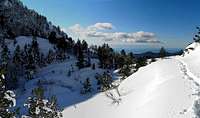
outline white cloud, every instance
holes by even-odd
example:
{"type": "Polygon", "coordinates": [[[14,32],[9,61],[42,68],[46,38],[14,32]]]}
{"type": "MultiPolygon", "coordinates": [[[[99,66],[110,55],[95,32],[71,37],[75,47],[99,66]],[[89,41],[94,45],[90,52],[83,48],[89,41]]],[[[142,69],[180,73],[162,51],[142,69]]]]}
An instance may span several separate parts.
{"type": "Polygon", "coordinates": [[[110,23],[96,23],[96,24],[85,27],[83,27],[79,24],[75,24],[75,25],[68,28],[70,32],[77,36],[78,37],[82,39],[86,39],[90,38],[97,39],[101,39],[107,41],[121,41],[125,42],[142,43],[161,43],[156,39],[156,35],[155,34],[151,32],[147,32],[141,31],[129,33],[125,32],[110,32],[113,28],[113,25],[110,23]],[[107,30],[111,30],[109,32],[107,30]]]}
{"type": "Polygon", "coordinates": [[[109,30],[113,29],[113,25],[110,23],[97,23],[94,25],[92,26],[99,30],[107,30],[105,29],[109,30]]]}

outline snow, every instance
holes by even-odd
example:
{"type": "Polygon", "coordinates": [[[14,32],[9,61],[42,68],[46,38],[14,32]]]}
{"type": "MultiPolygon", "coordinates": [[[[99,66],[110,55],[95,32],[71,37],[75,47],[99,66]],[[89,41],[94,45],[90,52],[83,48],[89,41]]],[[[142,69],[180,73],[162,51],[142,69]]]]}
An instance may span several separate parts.
{"type": "MultiPolygon", "coordinates": [[[[12,54],[17,46],[18,44],[22,50],[26,44],[29,45],[31,45],[32,41],[33,36],[32,38],[32,36],[26,37],[28,36],[20,36],[16,38],[17,43],[16,44],[16,45],[13,44],[14,40],[6,40],[6,42],[8,45],[8,47],[11,52],[11,54],[12,54]]],[[[48,39],[45,39],[43,38],[38,37],[36,38],[39,45],[40,50],[45,54],[48,54],[48,51],[51,50],[49,49],[54,50],[53,45],[49,43],[48,39]]]]}
{"type": "MultiPolygon", "coordinates": [[[[92,70],[90,67],[79,70],[76,66],[76,58],[70,55],[70,59],[68,59],[63,62],[54,63],[38,70],[38,73],[33,77],[35,78],[24,85],[26,91],[17,90],[16,97],[17,97],[16,106],[21,107],[22,112],[25,112],[23,105],[26,100],[30,96],[33,89],[38,86],[39,79],[45,90],[45,95],[47,98],[53,95],[57,96],[58,104],[63,110],[63,116],[73,118],[149,118],[190,118],[194,117],[195,113],[193,113],[199,110],[194,108],[195,101],[198,100],[198,90],[200,82],[200,74],[199,69],[200,57],[200,45],[196,43],[193,43],[186,48],[185,54],[181,56],[169,57],[164,59],[160,59],[146,66],[141,68],[135,73],[123,81],[116,80],[118,76],[117,73],[119,70],[112,71],[113,76],[116,78],[115,83],[120,84],[118,88],[104,92],[99,93],[96,89],[96,81],[95,76],[97,73],[102,74],[105,70],[97,68],[98,60],[92,58],[92,63],[96,63],[96,69],[92,70]],[[88,76],[89,77],[93,88],[93,92],[89,94],[83,95],[80,94],[80,89],[82,88],[82,84],[88,76]],[[73,69],[73,71],[70,76],[68,76],[68,71],[73,69]]],[[[45,52],[54,47],[46,39],[38,38],[41,50],[45,52]]],[[[17,42],[22,46],[32,41],[30,37],[26,37],[22,36],[17,38],[17,42]]],[[[12,50],[12,41],[8,47],[12,50]]]]}
{"type": "Polygon", "coordinates": [[[194,111],[197,111],[199,109],[194,109],[193,105],[198,98],[197,93],[200,82],[198,69],[199,70],[198,64],[200,63],[199,60],[200,47],[199,44],[193,44],[188,47],[189,48],[193,47],[196,50],[190,50],[189,54],[188,54],[183,57],[182,56],[172,57],[165,59],[161,59],[145,67],[140,68],[138,72],[135,73],[122,82],[118,88],[117,92],[113,90],[109,92],[99,94],[93,98],[81,103],[76,105],[76,109],[72,106],[67,108],[63,111],[64,116],[68,116],[78,118],[107,118],[111,117],[118,118],[135,118],[133,117],[140,118],[190,118],[195,116],[194,111]],[[111,94],[112,97],[108,97],[107,93],[111,94]],[[120,104],[115,104],[117,100],[120,104]]]}
{"type": "Polygon", "coordinates": [[[193,89],[195,85],[192,81],[183,78],[184,76],[180,70],[179,66],[180,62],[178,60],[171,58],[173,59],[166,59],[155,62],[147,66],[142,68],[137,72],[129,77],[124,81],[121,84],[118,89],[120,94],[116,99],[120,98],[121,100],[118,106],[117,104],[112,104],[113,101],[102,93],[87,101],[82,103],[78,104],[76,109],[72,106],[64,110],[63,114],[67,116],[78,118],[110,118],[108,117],[123,118],[123,117],[130,118],[136,117],[143,118],[192,118],[192,111],[191,107],[196,97],[191,95],[194,93],[193,89]],[[183,113],[181,112],[186,111],[183,113]]]}
{"type": "Polygon", "coordinates": [[[198,43],[193,43],[186,48],[186,49],[193,48],[194,48],[194,50],[190,50],[186,52],[185,53],[184,57],[182,57],[182,60],[186,63],[187,63],[189,70],[191,70],[193,74],[199,78],[200,78],[200,73],[199,69],[200,69],[199,65],[200,61],[200,53],[199,55],[200,51],[200,44],[198,43]]]}
{"type": "MultiPolygon", "coordinates": [[[[23,106],[24,104],[27,100],[27,98],[31,96],[32,90],[38,86],[38,82],[40,79],[40,84],[44,87],[45,91],[45,95],[48,99],[52,96],[56,96],[58,101],[59,106],[63,109],[69,106],[71,106],[77,104],[86,100],[94,96],[97,92],[97,82],[95,78],[96,74],[102,74],[105,70],[98,68],[94,70],[90,67],[79,70],[76,66],[76,62],[77,62],[76,58],[71,55],[70,54],[70,59],[66,59],[64,62],[60,62],[54,63],[38,70],[36,74],[34,75],[34,79],[25,83],[25,85],[21,85],[19,89],[16,92],[17,101],[16,106],[22,108],[20,109],[22,113],[25,113],[25,108],[27,108],[23,106]],[[81,95],[80,93],[80,89],[81,91],[83,85],[82,84],[88,77],[91,81],[92,86],[93,90],[91,94],[87,95],[81,95]],[[70,70],[74,72],[71,72],[71,76],[68,76],[68,71],[70,70]],[[25,88],[25,91],[22,89],[25,88]]],[[[94,59],[91,59],[92,63],[98,64],[98,60],[94,59]]],[[[46,41],[44,39],[38,38],[38,42],[40,42],[44,41],[43,43],[45,44],[46,41]]],[[[46,48],[42,46],[45,46],[50,47],[50,45],[48,46],[46,45],[41,45],[41,50],[42,48],[44,52],[46,48]]],[[[28,42],[29,42],[28,39],[24,39],[28,42]]],[[[22,38],[19,39],[22,40],[22,38]]]]}

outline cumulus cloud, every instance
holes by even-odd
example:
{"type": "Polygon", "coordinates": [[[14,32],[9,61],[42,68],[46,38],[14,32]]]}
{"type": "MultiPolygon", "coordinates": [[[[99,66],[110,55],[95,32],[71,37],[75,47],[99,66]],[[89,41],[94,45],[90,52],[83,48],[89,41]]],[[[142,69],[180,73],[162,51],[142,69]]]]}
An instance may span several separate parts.
{"type": "Polygon", "coordinates": [[[95,28],[100,30],[104,30],[108,29],[109,30],[113,29],[113,25],[110,23],[97,23],[95,24],[91,27],[95,27],[95,28]]]}
{"type": "Polygon", "coordinates": [[[129,33],[127,32],[111,32],[114,26],[110,23],[96,23],[96,24],[85,27],[83,27],[79,24],[75,24],[74,26],[69,27],[69,31],[71,32],[80,38],[86,39],[88,38],[101,39],[107,41],[121,41],[126,42],[143,43],[161,43],[156,39],[156,35],[155,34],[151,32],[147,32],[141,31],[129,33]],[[109,30],[111,31],[108,31],[109,30]]]}

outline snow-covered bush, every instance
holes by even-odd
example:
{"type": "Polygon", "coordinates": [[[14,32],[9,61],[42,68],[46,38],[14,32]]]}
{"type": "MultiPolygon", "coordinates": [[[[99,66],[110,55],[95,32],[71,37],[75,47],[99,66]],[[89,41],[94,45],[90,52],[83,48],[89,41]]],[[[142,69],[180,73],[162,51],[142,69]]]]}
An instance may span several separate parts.
{"type": "Polygon", "coordinates": [[[15,99],[15,95],[13,91],[7,90],[6,91],[5,80],[5,75],[4,77],[3,72],[1,69],[0,76],[0,118],[14,118],[15,114],[14,112],[10,111],[10,108],[15,106],[16,102],[15,99]]]}
{"type": "Polygon", "coordinates": [[[62,115],[59,109],[57,104],[57,100],[55,96],[54,96],[49,100],[45,99],[44,96],[44,89],[41,87],[39,87],[37,88],[32,91],[33,95],[32,97],[29,97],[27,103],[25,105],[28,109],[28,113],[22,117],[40,118],[58,118],[62,117],[62,115]]]}
{"type": "Polygon", "coordinates": [[[101,91],[105,91],[108,90],[113,87],[112,82],[113,81],[111,76],[109,74],[105,73],[103,75],[97,76],[96,76],[98,88],[97,89],[101,91]]]}

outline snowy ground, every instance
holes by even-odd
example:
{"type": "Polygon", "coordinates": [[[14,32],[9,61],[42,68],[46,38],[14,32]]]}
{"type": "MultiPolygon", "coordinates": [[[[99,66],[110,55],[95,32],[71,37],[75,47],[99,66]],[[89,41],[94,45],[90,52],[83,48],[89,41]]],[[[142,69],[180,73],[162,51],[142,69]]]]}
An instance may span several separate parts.
{"type": "MultiPolygon", "coordinates": [[[[14,45],[13,40],[6,40],[6,42],[11,53],[12,54],[17,46],[18,44],[22,50],[23,48],[24,50],[24,47],[27,43],[27,45],[31,45],[32,41],[32,36],[26,37],[28,36],[20,36],[16,38],[17,43],[14,45]]],[[[52,44],[51,45],[47,39],[37,37],[37,41],[39,45],[39,47],[42,52],[42,53],[47,54],[49,53],[47,52],[51,49],[52,50],[54,50],[53,46],[54,47],[52,44]]]]}
{"type": "MultiPolygon", "coordinates": [[[[200,79],[199,65],[200,61],[200,48],[199,44],[193,44],[189,46],[196,48],[195,50],[191,50],[183,56],[177,56],[159,60],[139,69],[139,71],[135,73],[122,82],[118,88],[102,93],[97,93],[96,88],[96,81],[93,77],[98,73],[102,73],[106,70],[98,69],[92,70],[91,68],[87,68],[79,70],[75,67],[76,60],[73,56],[69,59],[61,63],[55,63],[39,70],[35,77],[35,79],[26,83],[25,87],[25,91],[17,90],[17,106],[20,106],[22,111],[24,111],[23,104],[27,97],[31,95],[31,92],[37,85],[38,80],[43,80],[43,85],[45,88],[45,93],[47,97],[49,96],[56,95],[60,106],[64,109],[63,112],[64,117],[77,118],[147,118],[190,118],[194,117],[193,108],[194,101],[198,99],[200,79]],[[88,77],[92,80],[93,93],[86,95],[80,95],[81,83],[88,77]],[[72,64],[74,71],[70,77],[66,76],[68,71],[71,67],[72,64]]],[[[52,46],[42,47],[45,50],[52,46]]],[[[40,42],[44,41],[44,46],[46,40],[39,39],[40,42]]],[[[91,60],[97,64],[98,60],[91,60]]]]}
{"type": "Polygon", "coordinates": [[[75,108],[72,106],[67,108],[63,111],[64,116],[69,116],[73,118],[108,118],[112,117],[117,118],[164,118],[190,118],[194,117],[194,106],[193,108],[194,101],[198,99],[199,85],[199,62],[200,58],[198,53],[200,53],[199,47],[194,51],[190,54],[186,54],[185,57],[173,57],[166,59],[160,60],[140,69],[139,71],[132,75],[122,82],[117,91],[117,92],[113,90],[106,93],[102,93],[87,101],[79,104],[75,108]]]}
{"type": "Polygon", "coordinates": [[[132,118],[136,117],[143,118],[191,118],[193,114],[191,113],[193,112],[192,107],[193,103],[196,98],[193,94],[195,94],[195,90],[196,86],[194,82],[186,78],[184,74],[181,69],[182,65],[177,59],[171,58],[173,59],[166,59],[153,63],[146,67],[141,68],[138,72],[134,74],[121,83],[119,87],[119,91],[120,95],[114,92],[111,92],[116,100],[120,100],[120,104],[113,104],[113,100],[106,96],[104,93],[100,94],[93,98],[85,102],[78,104],[76,108],[72,107],[66,108],[64,111],[64,116],[69,116],[73,118],[110,118],[108,117],[121,118],[125,117],[128,118],[132,118]]]}
{"type": "MultiPolygon", "coordinates": [[[[37,74],[35,75],[35,79],[30,81],[25,84],[25,91],[22,91],[23,87],[18,90],[17,97],[17,106],[20,106],[23,113],[24,109],[23,104],[31,94],[31,91],[38,86],[38,80],[42,81],[41,82],[41,85],[44,87],[45,91],[45,96],[50,98],[50,96],[56,96],[59,102],[59,106],[63,109],[69,106],[73,106],[88,99],[92,97],[97,93],[97,89],[96,85],[97,81],[96,82],[95,76],[98,72],[98,74],[103,74],[104,70],[98,68],[94,70],[93,71],[91,67],[85,68],[80,70],[76,68],[75,63],[76,65],[76,59],[72,57],[71,58],[61,63],[56,63],[48,66],[39,70],[37,74]],[[81,96],[80,91],[82,88],[82,83],[88,78],[90,78],[93,90],[92,94],[86,95],[82,95],[81,96]],[[73,66],[74,70],[75,71],[71,73],[71,76],[68,76],[68,72],[71,66],[73,66]]],[[[97,60],[91,60],[94,61],[92,62],[97,64],[97,60]]]]}

